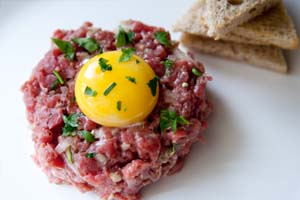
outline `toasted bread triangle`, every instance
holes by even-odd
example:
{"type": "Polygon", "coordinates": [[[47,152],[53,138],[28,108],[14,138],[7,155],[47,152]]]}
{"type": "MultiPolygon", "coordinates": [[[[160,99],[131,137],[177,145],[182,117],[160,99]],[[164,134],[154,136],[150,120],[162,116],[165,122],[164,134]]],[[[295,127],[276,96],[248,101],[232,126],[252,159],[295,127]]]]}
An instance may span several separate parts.
{"type": "Polygon", "coordinates": [[[244,23],[257,16],[261,14],[265,11],[277,4],[281,0],[220,0],[206,0],[206,7],[207,11],[205,16],[208,29],[207,35],[211,37],[218,38],[223,35],[230,32],[237,26],[244,23]]]}
{"type": "Polygon", "coordinates": [[[209,38],[204,38],[200,36],[193,35],[186,33],[184,33],[181,38],[181,43],[185,46],[189,48],[194,49],[201,52],[206,53],[212,54],[232,59],[246,62],[257,66],[275,71],[282,73],[287,73],[287,65],[282,52],[279,48],[268,46],[249,45],[238,43],[228,42],[219,40],[217,41],[213,39],[209,38]]]}
{"type": "MultiPolygon", "coordinates": [[[[263,14],[253,19],[248,22],[236,27],[229,33],[220,37],[223,40],[249,44],[266,45],[272,45],[277,46],[281,48],[288,49],[294,49],[298,48],[299,44],[299,40],[295,30],[294,25],[291,19],[288,15],[286,10],[282,2],[263,14]]],[[[204,16],[207,11],[205,5],[205,0],[200,0],[193,4],[193,5],[190,9],[184,16],[180,18],[174,26],[174,30],[177,31],[186,32],[207,37],[208,26],[206,25],[206,21],[204,16]]]]}

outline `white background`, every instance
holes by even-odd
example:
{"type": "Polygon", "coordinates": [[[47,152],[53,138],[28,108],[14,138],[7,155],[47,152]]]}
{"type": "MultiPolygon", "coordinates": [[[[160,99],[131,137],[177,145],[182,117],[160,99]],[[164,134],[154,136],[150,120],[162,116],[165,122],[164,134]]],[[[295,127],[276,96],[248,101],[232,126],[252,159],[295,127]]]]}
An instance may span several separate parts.
{"type": "MultiPolygon", "coordinates": [[[[209,120],[210,126],[207,132],[207,145],[196,144],[181,173],[164,179],[144,189],[143,194],[145,200],[170,200],[192,199],[215,200],[285,200],[300,200],[300,57],[300,51],[288,52],[286,56],[290,67],[290,74],[283,75],[251,67],[237,62],[233,62],[211,56],[199,55],[198,57],[207,67],[207,71],[215,78],[208,86],[211,98],[215,105],[215,109],[209,120]]],[[[52,1],[22,0],[16,1],[0,0],[0,115],[1,130],[0,149],[0,199],[5,200],[27,199],[32,200],[63,200],[67,199],[78,200],[86,200],[99,199],[93,194],[81,194],[75,189],[68,186],[60,186],[49,184],[46,177],[30,158],[33,146],[25,117],[25,110],[20,89],[22,83],[29,78],[32,69],[43,56],[49,47],[51,34],[57,28],[77,28],[85,21],[90,20],[97,26],[112,30],[118,26],[119,21],[130,18],[140,20],[146,23],[171,29],[172,24],[190,5],[192,1],[176,0],[101,0],[76,0],[52,1]]],[[[300,21],[300,1],[287,0],[286,4],[298,28],[300,21]]],[[[173,34],[174,38],[178,38],[179,34],[173,34]]]]}

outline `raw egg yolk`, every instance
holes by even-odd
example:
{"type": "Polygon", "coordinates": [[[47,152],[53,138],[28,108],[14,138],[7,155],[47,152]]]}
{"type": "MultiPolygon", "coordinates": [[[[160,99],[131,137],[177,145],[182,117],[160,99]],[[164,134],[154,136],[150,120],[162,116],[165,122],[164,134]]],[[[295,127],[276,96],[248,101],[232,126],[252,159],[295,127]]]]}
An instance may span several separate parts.
{"type": "Polygon", "coordinates": [[[109,51],[93,57],[83,65],[77,76],[75,86],[75,93],[76,101],[81,111],[90,119],[95,122],[104,126],[117,127],[122,127],[143,121],[151,112],[154,108],[158,99],[159,88],[158,79],[150,66],[141,58],[135,55],[131,57],[126,61],[119,61],[122,54],[121,51],[109,51]]]}

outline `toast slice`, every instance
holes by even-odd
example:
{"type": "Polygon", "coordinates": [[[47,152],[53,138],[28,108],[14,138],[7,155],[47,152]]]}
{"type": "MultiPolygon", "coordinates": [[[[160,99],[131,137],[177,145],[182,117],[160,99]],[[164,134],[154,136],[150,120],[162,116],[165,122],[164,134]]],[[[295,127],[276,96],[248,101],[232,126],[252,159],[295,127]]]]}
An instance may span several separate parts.
{"type": "Polygon", "coordinates": [[[206,7],[207,11],[205,16],[208,29],[207,36],[213,37],[217,39],[221,36],[232,31],[235,27],[246,22],[262,13],[275,5],[281,1],[279,0],[206,0],[206,7]]]}
{"type": "MultiPolygon", "coordinates": [[[[253,19],[248,22],[236,27],[229,33],[221,36],[221,40],[230,41],[248,44],[263,45],[270,45],[277,46],[284,49],[295,49],[299,47],[299,40],[293,23],[284,6],[282,0],[280,3],[263,14],[253,19]]],[[[187,13],[178,20],[173,27],[174,31],[187,32],[193,34],[207,37],[207,33],[208,29],[204,16],[206,13],[205,0],[199,0],[194,3],[187,13]]]]}
{"type": "Polygon", "coordinates": [[[212,54],[232,59],[245,62],[264,68],[276,71],[282,73],[287,73],[287,65],[285,60],[281,49],[274,47],[267,46],[249,45],[237,43],[228,42],[220,40],[217,41],[211,38],[204,38],[200,36],[193,35],[186,33],[184,33],[181,38],[181,43],[185,46],[192,49],[205,53],[212,54]]]}

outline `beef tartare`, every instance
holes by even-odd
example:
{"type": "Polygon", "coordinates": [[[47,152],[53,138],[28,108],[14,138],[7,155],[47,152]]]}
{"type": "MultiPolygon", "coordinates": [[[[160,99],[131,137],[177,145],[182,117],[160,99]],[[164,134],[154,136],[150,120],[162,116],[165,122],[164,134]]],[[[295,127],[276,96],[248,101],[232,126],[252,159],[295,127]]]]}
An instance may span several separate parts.
{"type": "MultiPolygon", "coordinates": [[[[146,25],[137,21],[129,20],[121,24],[120,28],[116,33],[93,27],[89,21],[76,30],[56,30],[52,36],[53,45],[34,69],[30,79],[22,87],[28,120],[33,128],[33,139],[35,147],[34,160],[43,170],[52,182],[58,184],[69,184],[75,186],[82,192],[93,191],[102,199],[117,200],[133,200],[140,199],[140,190],[145,186],[158,180],[164,176],[171,175],[181,169],[193,143],[203,139],[203,132],[207,127],[206,119],[211,111],[212,106],[207,99],[206,90],[206,83],[212,79],[205,72],[203,65],[185,54],[178,49],[178,43],[171,40],[169,32],[161,28],[146,25]],[[87,117],[78,105],[79,100],[75,98],[75,86],[76,78],[84,63],[92,57],[103,53],[122,49],[123,53],[126,52],[125,48],[134,50],[134,54],[148,63],[157,76],[148,83],[152,94],[156,92],[155,87],[151,87],[157,80],[158,88],[158,99],[152,111],[143,121],[121,127],[105,126],[99,124],[87,117]]],[[[105,60],[99,61],[103,71],[112,69],[105,60]]],[[[84,94],[91,96],[96,96],[97,92],[87,87],[84,94]]],[[[120,112],[121,106],[121,101],[117,101],[116,107],[120,112]]],[[[131,77],[125,77],[134,84],[135,79],[131,77]]],[[[113,89],[114,84],[107,89],[113,89]]],[[[137,59],[137,63],[141,62],[137,59]]]]}

